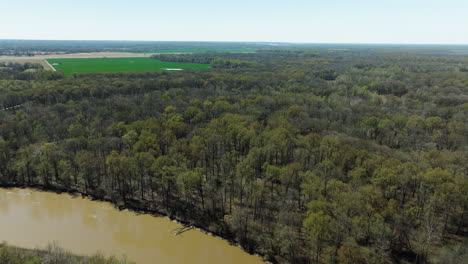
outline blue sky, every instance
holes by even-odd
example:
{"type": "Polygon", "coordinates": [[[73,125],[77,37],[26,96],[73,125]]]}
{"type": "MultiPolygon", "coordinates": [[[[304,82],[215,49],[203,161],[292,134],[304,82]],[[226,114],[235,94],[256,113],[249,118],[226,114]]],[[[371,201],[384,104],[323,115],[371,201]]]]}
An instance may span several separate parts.
{"type": "Polygon", "coordinates": [[[0,0],[0,39],[54,39],[67,40],[71,39],[102,40],[227,41],[305,42],[314,43],[393,43],[468,44],[468,0],[301,0],[278,1],[274,0],[200,0],[196,1],[180,0],[76,0],[72,1],[66,0],[0,0]]]}

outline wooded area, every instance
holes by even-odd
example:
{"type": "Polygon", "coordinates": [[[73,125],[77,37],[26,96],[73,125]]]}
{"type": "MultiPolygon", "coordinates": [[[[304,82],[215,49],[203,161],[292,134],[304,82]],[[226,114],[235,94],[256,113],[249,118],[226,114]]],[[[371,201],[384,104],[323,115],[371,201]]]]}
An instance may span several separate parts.
{"type": "MultiPolygon", "coordinates": [[[[108,199],[119,206],[165,213],[240,243],[248,252],[258,252],[275,263],[462,263],[468,259],[468,57],[408,52],[403,52],[387,49],[329,51],[308,49],[266,50],[250,54],[216,54],[220,66],[208,71],[88,74],[76,74],[66,79],[61,72],[29,71],[34,65],[0,65],[0,182],[5,186],[39,186],[50,189],[77,190],[100,199],[108,199]],[[234,67],[226,66],[229,61],[245,61],[234,67]]],[[[212,55],[163,56],[167,60],[201,60],[212,55]]]]}

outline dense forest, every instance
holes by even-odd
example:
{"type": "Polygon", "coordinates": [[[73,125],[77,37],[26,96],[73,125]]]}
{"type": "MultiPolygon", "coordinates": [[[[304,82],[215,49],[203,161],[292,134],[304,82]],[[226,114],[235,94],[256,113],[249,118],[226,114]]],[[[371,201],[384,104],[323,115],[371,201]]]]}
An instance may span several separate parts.
{"type": "MultiPolygon", "coordinates": [[[[157,60],[167,62],[176,62],[191,63],[206,64],[210,64],[212,68],[249,68],[256,67],[256,62],[252,61],[233,59],[229,59],[218,56],[217,57],[217,53],[203,53],[199,54],[162,54],[152,55],[151,58],[157,60]]],[[[240,54],[234,54],[229,57],[238,57],[240,54]]]]}
{"type": "Polygon", "coordinates": [[[0,64],[0,183],[4,186],[30,186],[67,191],[77,191],[110,201],[120,207],[162,213],[212,232],[242,245],[247,251],[260,253],[274,263],[466,263],[468,255],[468,58],[430,49],[368,48],[335,50],[312,49],[265,49],[256,53],[165,56],[168,61],[208,60],[220,66],[207,71],[88,74],[76,74],[66,79],[61,72],[28,71],[36,65],[0,64]]]}

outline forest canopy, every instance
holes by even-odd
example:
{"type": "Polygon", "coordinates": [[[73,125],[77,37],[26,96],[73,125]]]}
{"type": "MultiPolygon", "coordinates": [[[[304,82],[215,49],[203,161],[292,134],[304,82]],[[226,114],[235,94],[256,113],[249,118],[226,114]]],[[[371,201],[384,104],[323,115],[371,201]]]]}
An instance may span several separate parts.
{"type": "Polygon", "coordinates": [[[161,212],[198,226],[241,244],[247,251],[260,253],[274,263],[460,263],[468,258],[468,70],[468,57],[447,55],[446,50],[376,48],[339,50],[308,47],[267,49],[254,53],[226,54],[160,55],[158,59],[216,63],[220,66],[207,71],[76,74],[66,79],[62,73],[45,71],[36,65],[0,64],[0,183],[4,186],[30,186],[86,193],[100,199],[107,199],[121,207],[161,212]]]}

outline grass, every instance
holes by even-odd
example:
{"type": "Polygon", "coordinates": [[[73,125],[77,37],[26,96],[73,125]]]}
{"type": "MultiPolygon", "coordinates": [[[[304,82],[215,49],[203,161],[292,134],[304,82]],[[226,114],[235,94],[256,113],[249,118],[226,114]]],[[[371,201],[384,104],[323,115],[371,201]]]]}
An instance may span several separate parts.
{"type": "Polygon", "coordinates": [[[49,244],[45,249],[28,249],[10,246],[4,242],[0,244],[0,263],[17,264],[33,264],[56,263],[81,264],[133,264],[133,262],[129,261],[125,258],[118,259],[114,257],[107,258],[99,254],[91,256],[77,256],[57,246],[56,243],[49,244]]]}
{"type": "Polygon", "coordinates": [[[194,70],[203,70],[210,69],[211,65],[207,64],[182,63],[174,62],[164,62],[148,58],[68,58],[64,59],[47,59],[46,61],[52,65],[56,70],[63,70],[66,77],[76,73],[84,73],[107,72],[133,72],[156,71],[165,71],[168,69],[180,69],[185,70],[189,69],[194,70]],[[53,65],[54,64],[60,64],[58,65],[53,65]]]}
{"type": "Polygon", "coordinates": [[[229,53],[229,52],[233,53],[250,52],[254,52],[257,50],[251,49],[165,49],[161,50],[147,51],[135,52],[132,53],[198,53],[217,52],[221,53],[225,52],[229,53]]]}

